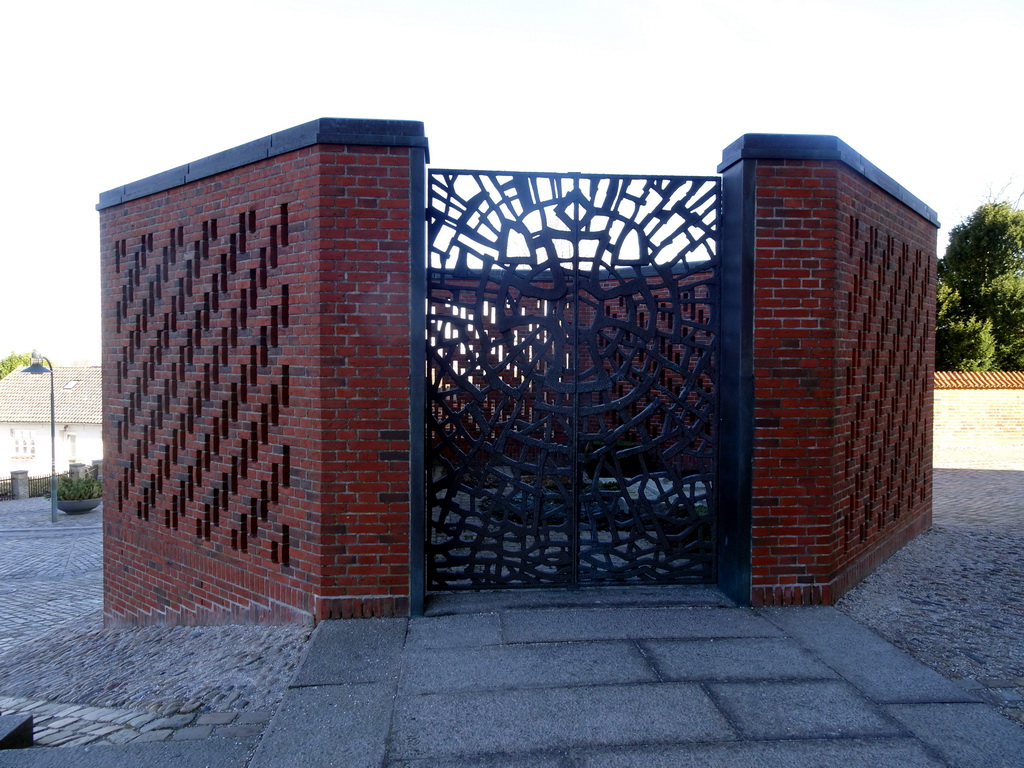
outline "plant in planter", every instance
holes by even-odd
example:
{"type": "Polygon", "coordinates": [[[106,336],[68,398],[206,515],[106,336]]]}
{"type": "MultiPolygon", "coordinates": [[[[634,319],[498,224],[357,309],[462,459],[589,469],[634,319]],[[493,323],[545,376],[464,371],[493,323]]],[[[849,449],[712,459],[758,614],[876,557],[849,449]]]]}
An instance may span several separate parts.
{"type": "Polygon", "coordinates": [[[96,508],[102,502],[102,485],[98,479],[91,477],[73,477],[63,476],[58,479],[57,494],[57,507],[66,513],[71,514],[86,512],[96,508]]]}

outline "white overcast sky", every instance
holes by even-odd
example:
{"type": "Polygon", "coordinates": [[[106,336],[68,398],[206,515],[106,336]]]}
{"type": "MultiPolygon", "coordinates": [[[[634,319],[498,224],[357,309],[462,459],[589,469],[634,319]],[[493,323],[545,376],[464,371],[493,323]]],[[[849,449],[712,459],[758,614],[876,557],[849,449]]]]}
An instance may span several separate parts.
{"type": "Polygon", "coordinates": [[[1024,12],[1022,0],[535,0],[179,0],[175,2],[41,1],[7,6],[0,33],[4,119],[0,128],[4,224],[0,268],[0,356],[36,347],[59,363],[100,362],[98,193],[318,117],[391,118],[424,121],[434,166],[462,168],[711,175],[724,147],[746,132],[822,133],[837,135],[940,213],[939,252],[945,248],[948,230],[992,193],[1015,199],[1024,191],[1024,103],[1020,90],[1024,12]]]}

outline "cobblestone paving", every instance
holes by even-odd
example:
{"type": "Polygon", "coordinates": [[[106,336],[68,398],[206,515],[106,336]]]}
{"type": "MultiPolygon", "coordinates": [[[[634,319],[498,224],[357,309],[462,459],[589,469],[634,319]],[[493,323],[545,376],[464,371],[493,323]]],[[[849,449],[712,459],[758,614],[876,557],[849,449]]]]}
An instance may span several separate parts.
{"type": "Polygon", "coordinates": [[[33,498],[31,499],[0,502],[0,530],[15,530],[32,529],[40,531],[67,530],[75,530],[83,528],[99,528],[102,523],[102,505],[91,511],[82,514],[70,515],[58,512],[57,523],[51,522],[51,511],[49,499],[33,498]]]}
{"type": "Polygon", "coordinates": [[[44,499],[0,503],[0,713],[32,713],[37,743],[50,746],[254,735],[263,731],[294,673],[308,627],[156,627],[103,629],[102,619],[101,511],[79,516],[62,515],[57,524],[51,523],[49,501],[44,499]]]}
{"type": "Polygon", "coordinates": [[[180,713],[169,715],[153,712],[89,706],[70,706],[64,703],[13,697],[0,697],[0,712],[33,714],[34,742],[41,746],[79,746],[94,743],[122,744],[131,741],[153,741],[208,738],[212,736],[241,738],[261,734],[272,715],[271,711],[196,713],[180,713]]]}
{"type": "Polygon", "coordinates": [[[903,548],[839,602],[838,608],[946,676],[964,680],[1008,716],[1024,722],[1024,492],[1024,445],[949,444],[935,447],[934,527],[903,548]]]}
{"type": "MultiPolygon", "coordinates": [[[[59,633],[66,629],[99,624],[102,619],[102,593],[97,574],[81,574],[63,581],[41,582],[8,582],[5,577],[0,588],[0,604],[3,613],[0,623],[0,656],[37,635],[59,633]]],[[[4,686],[0,680],[0,690],[4,686]]]]}
{"type": "Polygon", "coordinates": [[[4,551],[0,563],[0,581],[25,580],[55,582],[77,575],[98,571],[102,569],[101,532],[85,529],[80,532],[64,531],[48,534],[45,541],[40,541],[40,534],[16,532],[4,534],[4,551]]]}

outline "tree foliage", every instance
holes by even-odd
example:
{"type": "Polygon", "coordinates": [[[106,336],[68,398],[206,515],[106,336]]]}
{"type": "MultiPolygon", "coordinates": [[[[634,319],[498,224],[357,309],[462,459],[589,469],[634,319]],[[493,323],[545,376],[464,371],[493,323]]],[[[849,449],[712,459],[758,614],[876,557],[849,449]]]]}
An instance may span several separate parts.
{"type": "Polygon", "coordinates": [[[995,360],[996,345],[991,320],[980,320],[974,317],[959,319],[960,297],[958,292],[940,283],[938,290],[938,306],[936,352],[936,370],[983,371],[992,370],[995,360]]]}
{"type": "Polygon", "coordinates": [[[1024,370],[1024,213],[1006,202],[988,202],[951,230],[949,245],[939,267],[938,308],[936,346],[936,365],[939,370],[1024,370]]]}
{"type": "Polygon", "coordinates": [[[31,364],[31,355],[28,353],[19,354],[12,351],[8,356],[0,360],[0,379],[2,379],[14,371],[31,364]]]}

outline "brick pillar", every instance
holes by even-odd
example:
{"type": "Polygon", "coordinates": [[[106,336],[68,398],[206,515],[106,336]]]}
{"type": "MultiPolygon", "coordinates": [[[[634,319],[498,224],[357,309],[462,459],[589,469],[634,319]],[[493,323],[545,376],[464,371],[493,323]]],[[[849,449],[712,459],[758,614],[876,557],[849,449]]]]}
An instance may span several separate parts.
{"type": "Polygon", "coordinates": [[[320,119],[105,193],[100,198],[102,254],[104,357],[105,612],[108,623],[288,622],[329,617],[405,614],[423,592],[409,563],[415,552],[423,502],[409,463],[418,441],[409,426],[421,389],[422,365],[411,382],[410,356],[423,345],[422,318],[412,311],[417,280],[422,281],[425,141],[421,124],[402,121],[320,119]]]}
{"type": "Polygon", "coordinates": [[[737,411],[723,418],[723,470],[742,482],[724,485],[722,561],[727,592],[756,604],[830,604],[906,542],[931,524],[931,424],[937,219],[935,213],[836,137],[748,134],[727,148],[723,159],[725,280],[738,314],[733,337],[724,332],[723,396],[740,398],[737,411]]]}

